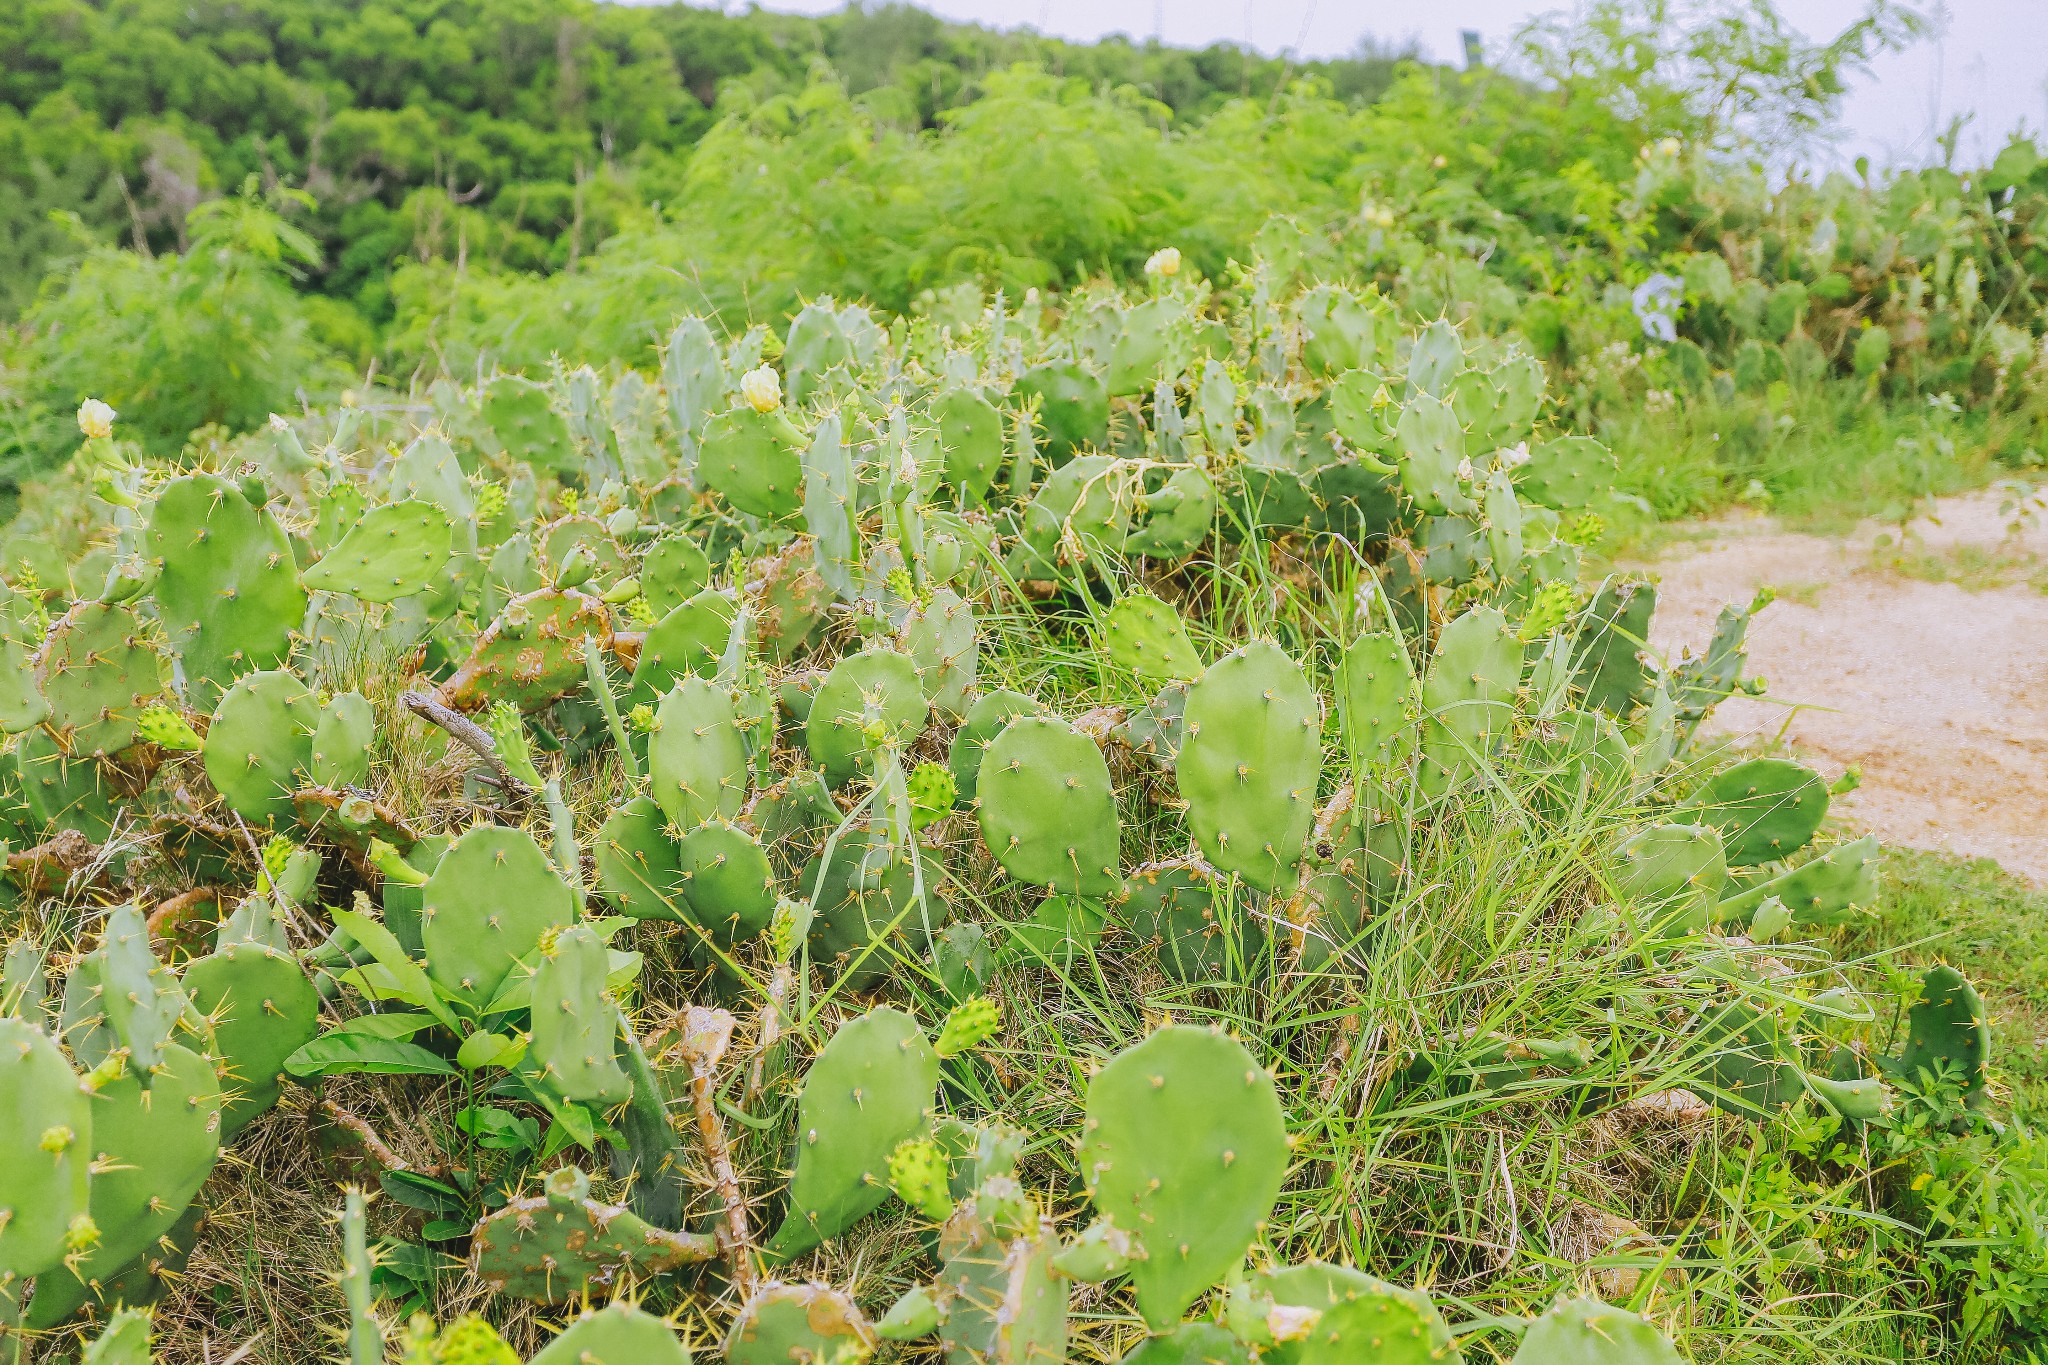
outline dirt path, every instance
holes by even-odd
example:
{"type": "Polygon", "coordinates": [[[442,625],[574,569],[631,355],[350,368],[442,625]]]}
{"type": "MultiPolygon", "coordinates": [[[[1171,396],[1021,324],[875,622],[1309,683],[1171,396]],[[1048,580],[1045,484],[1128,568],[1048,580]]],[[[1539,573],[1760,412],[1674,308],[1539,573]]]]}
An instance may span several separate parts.
{"type": "Polygon", "coordinates": [[[1767,698],[1733,698],[1718,710],[1713,729],[1746,738],[1779,735],[1832,778],[1849,764],[1861,765],[1863,785],[1834,808],[1853,824],[1895,844],[1993,858],[2013,872],[2048,885],[2048,516],[2012,537],[1995,492],[1945,500],[1892,551],[1872,551],[1882,528],[1868,525],[1840,540],[1786,532],[1764,516],[1715,523],[1699,541],[1671,549],[1648,567],[1661,578],[1653,642],[1666,652],[1703,645],[1721,603],[1746,600],[1760,586],[1774,587],[1779,598],[1750,628],[1750,671],[1769,680],[1767,698]]]}

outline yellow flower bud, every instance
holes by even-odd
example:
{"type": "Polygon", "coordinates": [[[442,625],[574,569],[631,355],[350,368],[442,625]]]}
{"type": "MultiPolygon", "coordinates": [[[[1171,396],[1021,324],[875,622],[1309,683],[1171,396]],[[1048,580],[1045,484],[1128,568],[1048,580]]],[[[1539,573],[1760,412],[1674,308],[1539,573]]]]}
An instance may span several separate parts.
{"type": "Polygon", "coordinates": [[[117,414],[108,404],[98,399],[87,399],[79,407],[77,417],[79,428],[85,436],[91,439],[103,439],[111,436],[112,426],[117,414]]]}
{"type": "Polygon", "coordinates": [[[781,405],[781,394],[779,376],[772,368],[764,365],[743,375],[740,384],[741,394],[745,401],[758,412],[769,413],[781,405]]]}

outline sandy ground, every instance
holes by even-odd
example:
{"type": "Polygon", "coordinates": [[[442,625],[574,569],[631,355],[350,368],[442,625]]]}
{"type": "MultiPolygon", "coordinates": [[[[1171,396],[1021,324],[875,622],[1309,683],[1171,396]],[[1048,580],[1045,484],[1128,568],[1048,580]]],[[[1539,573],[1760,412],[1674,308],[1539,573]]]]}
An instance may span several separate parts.
{"type": "MultiPolygon", "coordinates": [[[[1661,579],[1652,643],[1670,657],[1703,647],[1721,603],[1747,600],[1761,585],[1778,589],[1778,599],[1750,627],[1750,673],[1769,680],[1765,698],[1733,698],[1718,710],[1711,728],[1746,740],[1778,737],[1831,778],[1851,763],[1861,767],[1863,786],[1834,805],[1848,822],[1894,844],[1990,858],[2037,883],[2048,884],[2048,597],[2021,569],[2010,583],[1974,590],[1897,573],[1872,547],[1883,529],[1871,524],[1840,540],[1787,532],[1763,516],[1712,523],[1699,541],[1674,547],[1647,567],[1661,579]]],[[[2048,514],[2012,536],[1995,492],[1942,500],[1932,518],[1912,524],[1903,552],[1952,563],[1981,551],[2048,564],[2048,514]]]]}

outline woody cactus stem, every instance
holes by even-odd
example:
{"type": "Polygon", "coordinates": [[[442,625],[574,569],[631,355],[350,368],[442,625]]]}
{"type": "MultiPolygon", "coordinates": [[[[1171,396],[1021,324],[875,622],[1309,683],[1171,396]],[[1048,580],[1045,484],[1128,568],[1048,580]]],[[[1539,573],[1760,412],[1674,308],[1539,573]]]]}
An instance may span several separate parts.
{"type": "Polygon", "coordinates": [[[510,771],[498,754],[490,735],[473,721],[440,703],[429,693],[409,690],[400,697],[401,704],[415,714],[444,730],[449,736],[469,749],[491,770],[492,779],[509,798],[523,803],[534,795],[533,789],[510,771]]]}
{"type": "Polygon", "coordinates": [[[584,640],[584,653],[588,686],[603,711],[619,761],[629,779],[636,782],[641,778],[641,771],[610,686],[604,654],[595,637],[584,640]]]}
{"type": "Polygon", "coordinates": [[[725,1209],[726,1226],[723,1232],[731,1282],[742,1299],[751,1297],[756,1287],[757,1275],[746,1203],[731,1159],[723,1124],[715,1103],[716,1068],[729,1043],[736,1019],[726,1010],[691,1006],[685,1017],[680,1048],[690,1069],[692,1103],[711,1178],[725,1209]]]}
{"type": "Polygon", "coordinates": [[[349,1315],[348,1339],[351,1365],[383,1365],[384,1345],[381,1328],[371,1306],[373,1263],[368,1249],[364,1197],[360,1190],[347,1190],[343,1217],[344,1257],[341,1280],[349,1315]]]}

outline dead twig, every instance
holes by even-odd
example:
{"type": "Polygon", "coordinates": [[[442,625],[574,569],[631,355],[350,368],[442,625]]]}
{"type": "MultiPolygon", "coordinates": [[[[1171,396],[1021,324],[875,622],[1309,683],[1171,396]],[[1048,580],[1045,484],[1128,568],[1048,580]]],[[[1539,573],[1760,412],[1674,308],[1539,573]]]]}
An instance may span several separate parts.
{"type": "Polygon", "coordinates": [[[513,774],[498,754],[491,736],[473,721],[439,702],[432,695],[418,691],[409,691],[401,695],[400,702],[407,710],[437,726],[477,756],[490,770],[497,786],[509,796],[523,802],[531,799],[536,794],[532,788],[513,774]]]}

